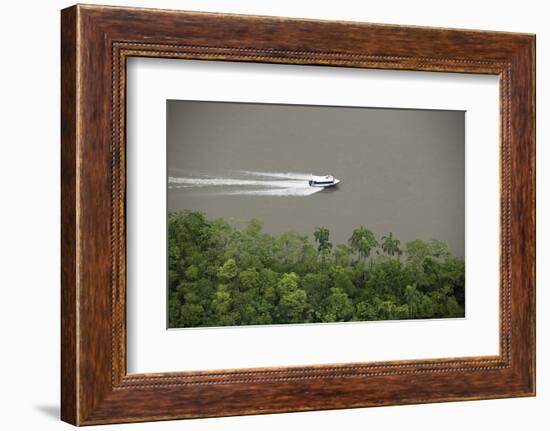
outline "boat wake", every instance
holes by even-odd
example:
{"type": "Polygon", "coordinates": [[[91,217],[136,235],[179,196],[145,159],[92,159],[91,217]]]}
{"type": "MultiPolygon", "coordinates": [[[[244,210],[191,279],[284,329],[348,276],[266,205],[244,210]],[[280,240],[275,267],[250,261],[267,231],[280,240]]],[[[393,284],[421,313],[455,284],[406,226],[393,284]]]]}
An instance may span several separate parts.
{"type": "Polygon", "coordinates": [[[179,177],[169,176],[168,181],[168,189],[201,189],[201,194],[216,195],[241,195],[264,196],[309,196],[321,191],[323,189],[310,187],[308,182],[312,175],[305,173],[288,173],[268,172],[246,171],[235,171],[231,178],[208,177],[204,176],[200,177],[179,177]]]}

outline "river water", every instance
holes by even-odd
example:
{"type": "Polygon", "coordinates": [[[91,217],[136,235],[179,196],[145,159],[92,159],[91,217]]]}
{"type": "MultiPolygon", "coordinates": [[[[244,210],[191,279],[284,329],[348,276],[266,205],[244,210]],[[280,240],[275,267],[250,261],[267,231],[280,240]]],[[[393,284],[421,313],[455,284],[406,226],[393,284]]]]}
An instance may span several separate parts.
{"type": "Polygon", "coordinates": [[[286,230],[294,230],[311,236],[316,226],[328,227],[332,244],[346,243],[355,227],[362,225],[369,227],[379,237],[390,232],[403,243],[415,239],[437,239],[445,241],[455,255],[464,257],[465,172],[464,111],[451,111],[388,109],[180,101],[167,101],[167,194],[169,210],[186,209],[203,211],[210,218],[221,217],[241,228],[252,218],[262,221],[267,232],[280,233],[286,230]],[[312,175],[332,175],[342,181],[336,187],[324,190],[310,187],[308,181],[312,175]]]}

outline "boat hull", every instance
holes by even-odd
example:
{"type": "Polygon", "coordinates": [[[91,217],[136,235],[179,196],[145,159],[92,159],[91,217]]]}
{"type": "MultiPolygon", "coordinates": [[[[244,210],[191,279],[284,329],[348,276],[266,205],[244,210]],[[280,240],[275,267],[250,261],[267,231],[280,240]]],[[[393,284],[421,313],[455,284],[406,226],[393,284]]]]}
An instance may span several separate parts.
{"type": "Polygon", "coordinates": [[[316,181],[311,180],[310,179],[309,184],[311,187],[324,188],[330,188],[335,186],[341,181],[337,180],[335,180],[332,182],[327,184],[319,183],[314,182],[316,181]]]}

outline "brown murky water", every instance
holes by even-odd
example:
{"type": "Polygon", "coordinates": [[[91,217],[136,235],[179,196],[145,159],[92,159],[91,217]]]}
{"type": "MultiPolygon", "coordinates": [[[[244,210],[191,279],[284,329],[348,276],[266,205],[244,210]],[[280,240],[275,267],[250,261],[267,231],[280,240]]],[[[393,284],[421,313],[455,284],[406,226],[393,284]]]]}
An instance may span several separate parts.
{"type": "Polygon", "coordinates": [[[292,230],[311,235],[316,225],[330,228],[332,243],[337,244],[346,242],[354,228],[363,225],[369,227],[379,237],[391,231],[403,243],[415,239],[438,239],[447,242],[454,255],[464,257],[465,175],[465,116],[463,111],[447,111],[359,108],[205,102],[167,101],[167,125],[168,209],[172,210],[184,208],[203,211],[210,218],[222,217],[231,223],[242,227],[251,217],[261,220],[266,231],[273,233],[292,230]],[[307,180],[313,175],[330,174],[342,181],[337,187],[320,191],[309,187],[307,180]]]}

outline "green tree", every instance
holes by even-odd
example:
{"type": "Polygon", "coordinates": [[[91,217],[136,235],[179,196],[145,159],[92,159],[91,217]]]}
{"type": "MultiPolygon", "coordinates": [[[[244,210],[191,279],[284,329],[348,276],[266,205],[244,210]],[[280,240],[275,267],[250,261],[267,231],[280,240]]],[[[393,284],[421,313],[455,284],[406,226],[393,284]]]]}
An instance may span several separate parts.
{"type": "Polygon", "coordinates": [[[322,322],[331,322],[346,321],[350,320],[353,315],[354,311],[353,303],[345,292],[339,288],[335,287],[330,289],[330,295],[325,300],[323,304],[323,311],[321,316],[322,322]]]}
{"type": "Polygon", "coordinates": [[[260,277],[258,271],[254,268],[250,268],[240,272],[239,276],[238,274],[239,281],[244,291],[245,290],[252,290],[258,293],[260,286],[260,277]]]}
{"type": "Polygon", "coordinates": [[[232,311],[232,301],[230,292],[227,286],[228,285],[220,284],[217,288],[215,292],[211,307],[212,309],[212,314],[210,320],[210,326],[227,326],[235,324],[237,316],[232,311]]]}
{"type": "Polygon", "coordinates": [[[279,300],[278,315],[280,323],[303,323],[306,319],[306,314],[308,306],[307,301],[307,294],[303,289],[299,289],[298,284],[298,277],[294,272],[283,274],[278,284],[279,300]]]}
{"type": "Polygon", "coordinates": [[[460,305],[459,304],[456,299],[456,298],[452,296],[448,296],[447,299],[446,309],[446,313],[445,317],[463,317],[464,315],[464,307],[460,305]]]}
{"type": "Polygon", "coordinates": [[[342,267],[337,266],[332,268],[331,274],[333,281],[334,287],[339,289],[346,293],[350,297],[355,297],[357,292],[357,288],[352,281],[348,272],[342,267]]]}
{"type": "Polygon", "coordinates": [[[230,258],[232,259],[229,259],[220,267],[218,271],[218,275],[221,280],[229,281],[233,279],[237,276],[238,272],[238,268],[236,264],[234,259],[230,258]]]}
{"type": "Polygon", "coordinates": [[[282,294],[279,303],[280,323],[307,323],[307,312],[308,308],[307,297],[307,293],[301,289],[296,289],[296,290],[282,294]]]}
{"type": "Polygon", "coordinates": [[[417,316],[420,303],[422,296],[422,294],[418,292],[415,285],[406,285],[405,290],[404,296],[408,307],[408,315],[409,319],[415,318],[417,316]]]}
{"type": "Polygon", "coordinates": [[[353,321],[464,316],[464,260],[451,255],[446,243],[435,240],[417,240],[406,243],[404,249],[405,259],[395,259],[401,252],[400,242],[390,233],[382,237],[380,245],[371,231],[363,226],[355,229],[347,244],[332,247],[328,228],[318,227],[314,233],[315,242],[311,242],[308,236],[289,231],[278,235],[271,235],[263,231],[262,223],[253,219],[242,229],[237,229],[221,219],[209,220],[201,213],[184,210],[170,213],[168,219],[168,322],[170,327],[191,327],[344,321],[353,321]],[[386,256],[373,260],[374,250],[378,254],[377,246],[386,256]]]}
{"type": "Polygon", "coordinates": [[[309,305],[313,316],[316,321],[320,321],[321,312],[320,311],[321,305],[323,301],[329,294],[332,283],[328,273],[317,273],[309,273],[304,276],[302,280],[302,288],[306,291],[309,305]]]}
{"type": "Polygon", "coordinates": [[[413,281],[399,260],[395,259],[387,259],[379,261],[368,273],[366,283],[366,287],[376,292],[377,295],[385,299],[391,299],[397,302],[403,301],[403,292],[406,285],[412,283],[413,281]]]}
{"type": "MultiPolygon", "coordinates": [[[[363,260],[371,255],[371,251],[379,245],[372,231],[363,226],[361,226],[353,231],[352,235],[349,240],[349,244],[352,251],[357,253],[359,257],[359,260],[363,260]]],[[[371,265],[372,267],[372,260],[371,265]]]]}
{"type": "Polygon", "coordinates": [[[332,249],[332,245],[329,241],[330,232],[328,228],[322,227],[316,227],[314,231],[314,235],[315,241],[319,244],[318,249],[318,251],[324,251],[332,249]]]}
{"type": "Polygon", "coordinates": [[[335,264],[344,267],[349,267],[351,262],[350,261],[352,252],[349,246],[341,244],[335,247],[334,254],[335,264]]]}
{"type": "Polygon", "coordinates": [[[278,290],[280,294],[295,291],[298,287],[298,277],[296,273],[292,272],[283,274],[278,283],[278,290]]]}
{"type": "Polygon", "coordinates": [[[283,271],[289,268],[293,269],[298,266],[302,265],[307,266],[308,242],[307,236],[300,235],[296,232],[292,231],[288,231],[282,233],[277,239],[275,243],[277,252],[276,259],[284,265],[283,271]]]}
{"type": "Polygon", "coordinates": [[[386,236],[382,236],[381,241],[382,239],[381,247],[384,252],[389,255],[393,256],[397,254],[399,257],[402,253],[402,250],[400,248],[400,240],[394,239],[392,231],[386,236]]]}

